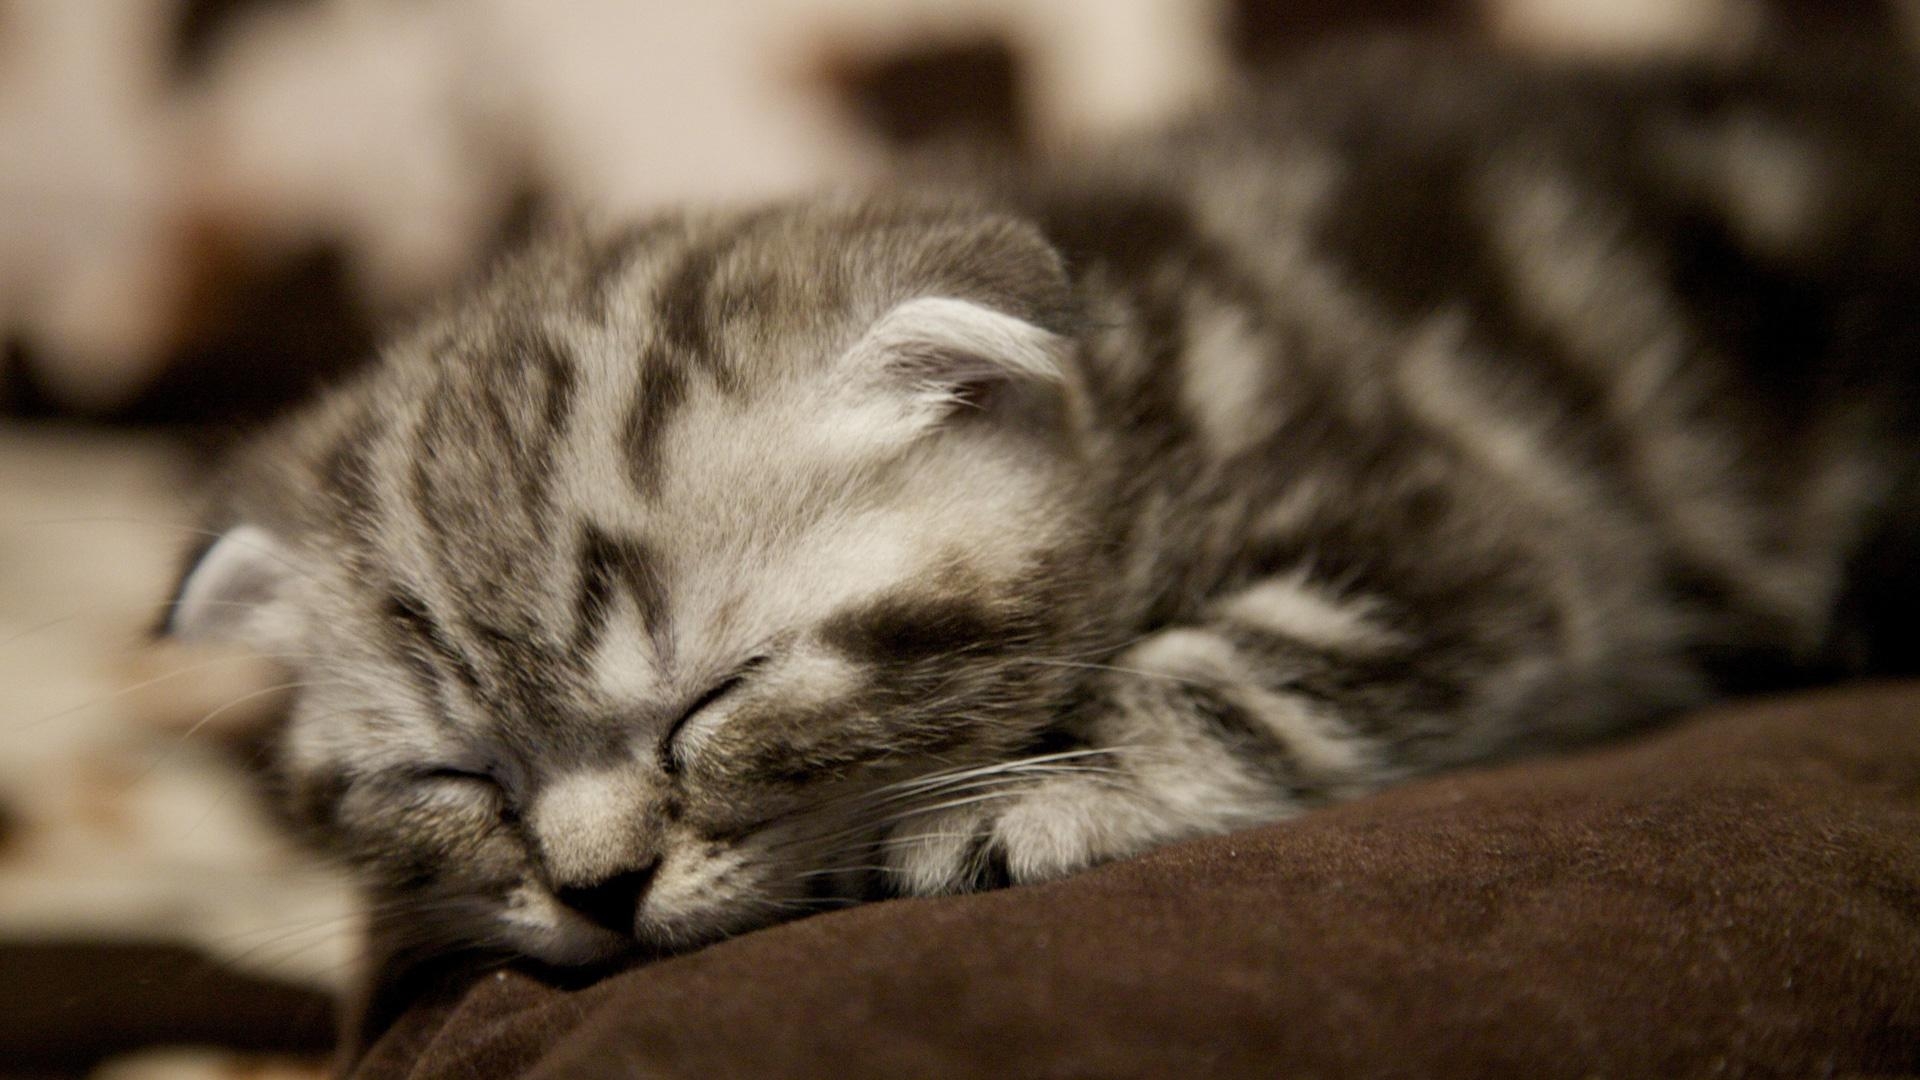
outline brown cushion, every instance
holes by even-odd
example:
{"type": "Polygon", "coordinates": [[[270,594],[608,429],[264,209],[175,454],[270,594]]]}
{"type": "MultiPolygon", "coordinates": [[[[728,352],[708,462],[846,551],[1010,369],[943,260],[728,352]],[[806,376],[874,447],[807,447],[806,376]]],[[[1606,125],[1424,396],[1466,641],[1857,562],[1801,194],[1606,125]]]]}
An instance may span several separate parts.
{"type": "Polygon", "coordinates": [[[880,903],[780,926],[570,990],[513,969],[422,992],[358,1064],[359,1077],[643,1076],[648,1077],[1371,1076],[1725,1076],[1920,1072],[1920,686],[1865,687],[1723,708],[1642,740],[1577,757],[1439,778],[1273,828],[1182,845],[1056,883],[968,897],[880,903]]]}

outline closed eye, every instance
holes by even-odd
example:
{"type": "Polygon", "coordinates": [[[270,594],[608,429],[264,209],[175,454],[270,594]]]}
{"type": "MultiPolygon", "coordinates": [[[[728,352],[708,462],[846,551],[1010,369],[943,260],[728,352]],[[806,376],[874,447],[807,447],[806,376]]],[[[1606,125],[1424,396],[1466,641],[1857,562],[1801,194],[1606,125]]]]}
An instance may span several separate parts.
{"type": "Polygon", "coordinates": [[[498,781],[488,772],[449,766],[433,766],[415,770],[412,774],[416,780],[424,782],[467,782],[496,785],[498,781]]]}
{"type": "Polygon", "coordinates": [[[663,770],[670,774],[678,772],[680,761],[675,751],[677,741],[688,724],[700,714],[739,687],[753,670],[765,662],[766,657],[755,657],[731,675],[710,688],[689,705],[667,730],[661,742],[661,762],[663,770]]]}
{"type": "Polygon", "coordinates": [[[485,796],[503,821],[511,823],[518,820],[518,808],[513,796],[493,771],[453,766],[428,766],[413,770],[409,775],[415,783],[429,785],[432,790],[444,791],[450,795],[456,792],[485,796]]]}

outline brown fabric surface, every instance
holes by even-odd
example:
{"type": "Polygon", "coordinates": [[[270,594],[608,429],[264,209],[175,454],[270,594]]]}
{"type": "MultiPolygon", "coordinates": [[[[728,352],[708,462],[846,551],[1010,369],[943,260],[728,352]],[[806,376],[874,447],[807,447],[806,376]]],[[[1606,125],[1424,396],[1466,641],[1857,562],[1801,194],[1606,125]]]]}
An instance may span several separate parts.
{"type": "Polygon", "coordinates": [[[238,1050],[322,1056],[331,1048],[335,1027],[334,1005],[325,994],[249,976],[181,946],[74,941],[0,944],[0,1078],[35,1076],[82,1076],[109,1056],[146,1047],[209,1044],[238,1050]]]}
{"type": "Polygon", "coordinates": [[[358,1065],[364,1080],[400,1077],[1619,1076],[1811,1076],[1920,1073],[1920,685],[1858,688],[1721,709],[1644,740],[1582,756],[1437,779],[1266,830],[1187,844],[1057,883],[969,897],[880,903],[774,928],[570,990],[513,970],[423,992],[358,1065]]]}

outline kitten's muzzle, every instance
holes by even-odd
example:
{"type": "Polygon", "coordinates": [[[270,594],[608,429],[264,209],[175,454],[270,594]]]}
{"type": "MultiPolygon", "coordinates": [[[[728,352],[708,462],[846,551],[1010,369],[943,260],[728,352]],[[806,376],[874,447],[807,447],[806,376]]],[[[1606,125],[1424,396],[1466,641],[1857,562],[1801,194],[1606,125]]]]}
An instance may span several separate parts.
{"type": "Polygon", "coordinates": [[[661,861],[656,858],[640,868],[616,874],[592,885],[557,887],[554,892],[557,899],[598,926],[624,936],[631,935],[634,931],[638,909],[652,885],[661,861]]]}

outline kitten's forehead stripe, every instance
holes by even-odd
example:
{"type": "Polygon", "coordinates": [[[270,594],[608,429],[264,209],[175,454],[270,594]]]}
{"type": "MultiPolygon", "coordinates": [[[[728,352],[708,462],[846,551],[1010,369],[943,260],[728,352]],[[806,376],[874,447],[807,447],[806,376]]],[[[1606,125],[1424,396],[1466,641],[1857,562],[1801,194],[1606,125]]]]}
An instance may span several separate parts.
{"type": "Polygon", "coordinates": [[[696,363],[708,364],[714,350],[712,329],[707,318],[707,303],[714,276],[724,253],[733,243],[736,230],[729,230],[719,236],[707,239],[683,253],[677,266],[662,277],[657,288],[657,331],[668,348],[696,363]]]}
{"type": "Polygon", "coordinates": [[[530,347],[542,376],[544,393],[539,451],[536,457],[542,498],[550,491],[552,472],[555,467],[554,450],[566,440],[579,389],[579,373],[568,348],[551,334],[542,333],[531,337],[530,347]]]}
{"type": "Polygon", "coordinates": [[[665,582],[653,552],[643,542],[630,538],[616,537],[592,525],[583,526],[578,556],[580,589],[576,606],[576,623],[573,646],[577,656],[591,651],[612,609],[615,588],[624,588],[634,603],[646,634],[654,640],[657,650],[666,653],[672,637],[667,622],[665,582]]]}
{"type": "Polygon", "coordinates": [[[375,413],[364,408],[357,411],[321,461],[320,474],[324,490],[330,493],[339,505],[338,524],[348,532],[378,527],[378,507],[373,459],[374,442],[385,433],[386,425],[375,413]]]}
{"type": "Polygon", "coordinates": [[[642,359],[638,392],[626,415],[622,431],[623,460],[630,482],[642,495],[651,496],[658,493],[663,467],[661,456],[662,435],[674,412],[683,402],[687,394],[687,372],[663,350],[655,348],[642,359]]]}
{"type": "Polygon", "coordinates": [[[407,604],[390,595],[385,601],[386,611],[380,625],[389,638],[388,645],[393,655],[397,656],[433,719],[441,723],[450,723],[451,719],[439,670],[435,665],[436,651],[411,616],[401,613],[407,604]]]}
{"type": "Polygon", "coordinates": [[[527,503],[538,506],[548,498],[554,464],[553,448],[565,438],[577,387],[577,373],[566,346],[548,332],[516,325],[506,333],[495,357],[503,379],[481,380],[474,391],[499,437],[503,439],[507,465],[527,503]],[[529,416],[527,405],[538,401],[537,412],[529,416]]]}
{"type": "Polygon", "coordinates": [[[426,452],[415,457],[417,493],[444,508],[463,503],[474,514],[499,503],[497,485],[503,477],[515,483],[535,509],[546,498],[554,466],[554,449],[568,434],[578,393],[579,374],[570,347],[546,329],[508,318],[482,343],[445,342],[434,355],[437,362],[412,432],[426,452]]]}
{"type": "Polygon", "coordinates": [[[621,230],[617,235],[600,245],[590,258],[581,280],[587,313],[597,321],[604,321],[608,315],[609,300],[628,283],[627,278],[642,255],[658,244],[668,235],[685,229],[684,221],[677,215],[664,214],[621,230]]]}
{"type": "Polygon", "coordinates": [[[484,685],[477,667],[455,644],[443,626],[434,618],[423,600],[408,592],[396,590],[389,597],[386,606],[391,622],[409,638],[409,648],[424,647],[449,667],[460,681],[471,691],[478,693],[484,685]]]}
{"type": "Polygon", "coordinates": [[[759,294],[774,284],[751,274],[740,280],[730,280],[740,269],[730,264],[735,253],[761,228],[770,211],[747,213],[700,241],[682,254],[678,265],[661,276],[655,289],[657,332],[669,352],[680,362],[692,364],[711,377],[721,390],[733,393],[740,388],[738,367],[722,354],[721,344],[730,321],[764,299],[759,294]]]}

